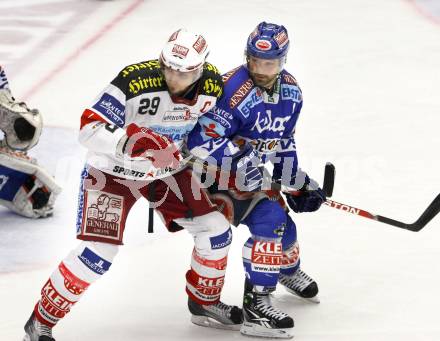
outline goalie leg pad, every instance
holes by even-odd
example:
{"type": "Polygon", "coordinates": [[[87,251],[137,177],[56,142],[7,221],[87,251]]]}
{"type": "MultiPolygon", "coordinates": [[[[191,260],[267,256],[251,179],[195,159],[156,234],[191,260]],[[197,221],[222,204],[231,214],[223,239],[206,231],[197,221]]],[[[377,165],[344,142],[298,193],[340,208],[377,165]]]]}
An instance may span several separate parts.
{"type": "Polygon", "coordinates": [[[5,147],[0,147],[0,204],[7,207],[20,215],[31,218],[37,218],[50,216],[53,212],[53,206],[57,195],[61,192],[61,188],[57,185],[53,177],[37,164],[36,160],[29,157],[24,152],[15,152],[5,147]]]}

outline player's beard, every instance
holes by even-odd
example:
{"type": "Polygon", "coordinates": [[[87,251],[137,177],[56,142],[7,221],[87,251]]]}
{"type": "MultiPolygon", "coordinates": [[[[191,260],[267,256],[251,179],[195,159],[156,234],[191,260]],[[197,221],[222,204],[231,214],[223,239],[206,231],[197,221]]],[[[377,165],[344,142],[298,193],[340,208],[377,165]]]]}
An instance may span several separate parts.
{"type": "Polygon", "coordinates": [[[267,75],[255,73],[253,73],[252,76],[252,78],[254,82],[254,84],[260,87],[267,89],[271,89],[274,84],[277,77],[277,74],[273,75],[267,75]]]}
{"type": "Polygon", "coordinates": [[[172,96],[181,97],[185,97],[185,95],[189,93],[194,87],[197,82],[196,80],[195,82],[185,87],[180,86],[174,87],[167,84],[168,88],[169,91],[172,96]]]}
{"type": "Polygon", "coordinates": [[[185,73],[176,71],[169,68],[164,67],[162,72],[170,94],[174,96],[180,97],[184,95],[189,92],[201,77],[203,70],[202,68],[185,73]],[[186,77],[182,77],[183,74],[186,74],[186,77]]]}
{"type": "Polygon", "coordinates": [[[168,89],[171,94],[171,95],[175,96],[179,96],[184,93],[185,93],[189,86],[181,87],[182,86],[177,86],[169,85],[168,83],[168,89]]]}

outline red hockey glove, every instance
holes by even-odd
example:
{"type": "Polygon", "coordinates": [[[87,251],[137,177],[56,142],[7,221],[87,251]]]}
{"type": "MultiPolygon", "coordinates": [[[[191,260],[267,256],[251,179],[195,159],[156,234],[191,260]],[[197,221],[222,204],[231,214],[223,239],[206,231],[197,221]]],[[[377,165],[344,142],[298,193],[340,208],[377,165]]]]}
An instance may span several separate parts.
{"type": "Polygon", "coordinates": [[[126,132],[128,139],[123,152],[131,157],[144,157],[151,160],[153,162],[153,166],[157,168],[163,168],[168,166],[173,168],[177,167],[178,163],[182,158],[179,152],[171,139],[164,135],[159,134],[148,128],[137,126],[134,122],[127,127],[126,132]]]}
{"type": "Polygon", "coordinates": [[[151,152],[154,150],[159,150],[167,148],[173,142],[166,137],[158,134],[149,128],[137,126],[134,122],[126,128],[126,132],[128,139],[124,149],[124,153],[132,157],[146,156],[144,155],[147,151],[151,152]]]}
{"type": "Polygon", "coordinates": [[[166,148],[156,151],[153,154],[150,158],[154,167],[157,168],[163,168],[167,167],[176,168],[179,166],[180,162],[183,158],[180,153],[180,152],[173,143],[166,148]]]}

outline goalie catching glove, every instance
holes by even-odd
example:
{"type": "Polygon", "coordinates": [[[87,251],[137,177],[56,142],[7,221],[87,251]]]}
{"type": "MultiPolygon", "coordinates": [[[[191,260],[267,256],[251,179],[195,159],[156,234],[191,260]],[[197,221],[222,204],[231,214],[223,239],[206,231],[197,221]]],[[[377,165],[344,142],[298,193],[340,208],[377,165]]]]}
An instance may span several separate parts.
{"type": "Polygon", "coordinates": [[[5,141],[8,147],[14,150],[27,150],[36,145],[41,134],[43,124],[41,115],[37,109],[30,110],[24,102],[16,102],[9,89],[0,89],[0,129],[5,133],[5,141]]]}

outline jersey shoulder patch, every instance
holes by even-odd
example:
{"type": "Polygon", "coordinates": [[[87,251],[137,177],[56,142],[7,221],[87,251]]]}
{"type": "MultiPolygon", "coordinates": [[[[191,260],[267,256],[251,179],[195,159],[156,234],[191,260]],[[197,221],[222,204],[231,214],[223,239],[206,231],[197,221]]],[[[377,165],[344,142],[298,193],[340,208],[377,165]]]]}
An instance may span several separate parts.
{"type": "Polygon", "coordinates": [[[207,62],[203,65],[203,71],[201,79],[201,94],[211,96],[218,98],[222,95],[224,86],[222,78],[220,73],[218,69],[213,65],[207,62]]]}
{"type": "Polygon", "coordinates": [[[135,97],[142,94],[168,90],[162,74],[160,70],[159,60],[155,59],[151,60],[129,65],[124,68],[112,82],[112,84],[119,88],[124,93],[128,99],[135,97]]]}
{"type": "Polygon", "coordinates": [[[240,68],[240,66],[237,67],[226,73],[222,76],[223,82],[226,84],[235,74],[240,68]]]}
{"type": "Polygon", "coordinates": [[[254,86],[254,84],[250,77],[249,73],[244,65],[239,67],[235,68],[223,75],[224,87],[224,98],[227,102],[228,109],[234,109],[250,92],[254,86]]]}
{"type": "Polygon", "coordinates": [[[120,73],[119,75],[123,77],[123,78],[127,78],[134,74],[141,73],[144,71],[147,73],[156,71],[160,69],[160,64],[157,58],[152,60],[150,60],[137,63],[126,66],[120,73]]]}
{"type": "Polygon", "coordinates": [[[299,85],[296,79],[288,72],[284,70],[283,70],[281,74],[281,82],[287,84],[294,85],[299,87],[299,85]]]}
{"type": "Polygon", "coordinates": [[[283,70],[281,74],[281,98],[284,100],[291,100],[294,102],[298,103],[302,101],[303,100],[302,91],[298,84],[297,80],[289,73],[287,71],[283,70]]]}

